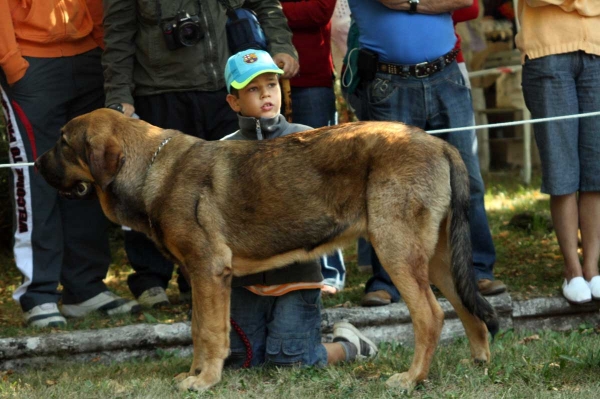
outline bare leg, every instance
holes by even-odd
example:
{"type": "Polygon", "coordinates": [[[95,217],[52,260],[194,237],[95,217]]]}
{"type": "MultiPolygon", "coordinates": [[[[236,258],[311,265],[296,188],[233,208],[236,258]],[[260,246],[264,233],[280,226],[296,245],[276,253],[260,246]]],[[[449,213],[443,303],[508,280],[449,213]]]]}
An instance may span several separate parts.
{"type": "Polygon", "coordinates": [[[565,263],[565,278],[569,281],[573,278],[582,276],[582,269],[578,254],[577,235],[579,224],[579,213],[576,193],[560,196],[551,196],[550,205],[552,218],[556,233],[557,238],[565,263]]]}
{"type": "Polygon", "coordinates": [[[338,341],[334,343],[325,343],[323,344],[327,352],[327,363],[331,365],[341,362],[346,360],[346,353],[343,347],[338,341]]]}
{"type": "Polygon", "coordinates": [[[583,252],[583,274],[587,282],[599,274],[598,266],[598,262],[600,258],[600,192],[580,192],[579,197],[579,210],[583,252]]]}

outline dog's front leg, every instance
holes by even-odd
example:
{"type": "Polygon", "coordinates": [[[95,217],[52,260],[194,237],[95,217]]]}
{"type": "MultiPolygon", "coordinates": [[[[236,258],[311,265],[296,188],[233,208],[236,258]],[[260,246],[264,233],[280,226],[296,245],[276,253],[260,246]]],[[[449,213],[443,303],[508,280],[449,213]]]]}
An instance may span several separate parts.
{"type": "Polygon", "coordinates": [[[231,269],[227,268],[215,268],[222,270],[218,273],[210,272],[196,272],[197,269],[190,273],[190,279],[192,290],[192,316],[193,360],[189,376],[179,383],[178,387],[182,390],[202,391],[210,388],[220,381],[224,362],[229,353],[229,329],[231,269]]]}

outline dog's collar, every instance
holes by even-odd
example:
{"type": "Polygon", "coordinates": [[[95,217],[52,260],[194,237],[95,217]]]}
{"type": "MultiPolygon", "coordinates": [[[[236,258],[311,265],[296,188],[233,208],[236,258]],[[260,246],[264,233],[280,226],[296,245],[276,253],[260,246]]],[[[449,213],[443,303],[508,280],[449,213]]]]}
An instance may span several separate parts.
{"type": "Polygon", "coordinates": [[[154,162],[158,154],[165,145],[170,141],[172,137],[167,137],[169,138],[164,139],[158,147],[151,159],[151,161],[148,167],[148,169],[150,169],[154,162]]]}
{"type": "MultiPolygon", "coordinates": [[[[158,154],[165,145],[170,141],[172,137],[166,137],[161,143],[153,155],[147,169],[146,174],[147,175],[155,160],[158,154]]],[[[153,225],[150,216],[148,216],[148,220],[150,229],[151,232],[153,229],[153,225]]]]}

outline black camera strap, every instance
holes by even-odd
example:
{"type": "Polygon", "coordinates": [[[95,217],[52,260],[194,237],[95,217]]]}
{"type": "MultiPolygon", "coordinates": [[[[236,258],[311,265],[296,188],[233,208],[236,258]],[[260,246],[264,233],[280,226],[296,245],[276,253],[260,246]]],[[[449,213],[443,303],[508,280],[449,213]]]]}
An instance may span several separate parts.
{"type": "MultiPolygon", "coordinates": [[[[155,4],[156,8],[157,22],[158,26],[162,26],[162,10],[160,2],[160,0],[156,0],[155,4]]],[[[200,15],[201,11],[201,5],[200,0],[197,0],[198,8],[198,13],[193,15],[200,15]]],[[[182,2],[183,4],[183,0],[181,0],[179,9],[181,7],[182,2]]]]}

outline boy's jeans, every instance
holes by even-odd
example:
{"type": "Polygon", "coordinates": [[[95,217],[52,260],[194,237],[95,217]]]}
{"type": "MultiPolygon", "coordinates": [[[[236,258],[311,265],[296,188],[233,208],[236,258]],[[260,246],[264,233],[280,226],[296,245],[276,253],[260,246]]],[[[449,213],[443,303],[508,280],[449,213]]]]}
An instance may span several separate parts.
{"type": "MultiPolygon", "coordinates": [[[[359,93],[366,115],[362,115],[364,120],[399,121],[428,130],[468,126],[472,126],[474,119],[470,90],[465,84],[464,79],[455,61],[441,71],[425,78],[406,77],[377,73],[375,79],[362,88],[359,93]]],[[[469,172],[470,182],[470,223],[474,265],[476,279],[493,279],[493,268],[495,261],[495,250],[484,206],[484,186],[479,167],[477,152],[477,143],[475,131],[470,130],[437,135],[452,144],[459,150],[469,172]]],[[[388,275],[382,267],[373,250],[373,276],[367,283],[365,291],[370,292],[378,290],[384,290],[390,293],[394,302],[399,300],[399,294],[388,275]]]]}
{"type": "MultiPolygon", "coordinates": [[[[327,352],[321,341],[321,305],[319,289],[309,289],[293,291],[278,297],[257,295],[242,287],[236,287],[231,290],[231,317],[242,330],[248,339],[252,348],[253,354],[251,365],[256,366],[265,363],[270,363],[281,366],[301,365],[306,366],[325,366],[327,362],[327,352]]],[[[226,363],[229,367],[239,367],[244,363],[247,348],[238,333],[232,328],[230,334],[231,354],[226,363]]]]}

